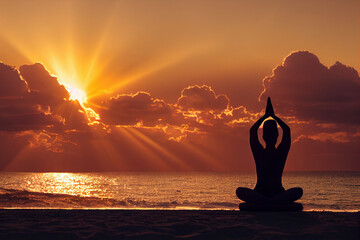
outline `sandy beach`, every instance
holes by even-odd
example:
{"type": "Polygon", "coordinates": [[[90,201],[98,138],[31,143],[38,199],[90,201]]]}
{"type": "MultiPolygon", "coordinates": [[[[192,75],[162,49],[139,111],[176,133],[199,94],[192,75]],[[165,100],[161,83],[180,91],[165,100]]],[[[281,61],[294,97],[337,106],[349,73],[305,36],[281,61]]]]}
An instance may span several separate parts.
{"type": "Polygon", "coordinates": [[[51,210],[47,209],[37,210],[13,210],[0,210],[0,239],[7,239],[129,239],[251,239],[344,239],[348,240],[359,239],[359,222],[360,216],[359,212],[304,212],[282,213],[254,213],[234,211],[174,210],[51,210]]]}

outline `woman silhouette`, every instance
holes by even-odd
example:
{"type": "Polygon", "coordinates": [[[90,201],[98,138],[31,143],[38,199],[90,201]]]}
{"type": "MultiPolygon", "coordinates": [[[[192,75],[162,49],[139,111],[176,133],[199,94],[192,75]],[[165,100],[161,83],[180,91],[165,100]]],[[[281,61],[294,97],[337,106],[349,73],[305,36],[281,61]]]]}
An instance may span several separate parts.
{"type": "Polygon", "coordinates": [[[239,187],[236,191],[238,198],[248,203],[267,204],[282,204],[291,203],[301,198],[303,193],[302,189],[298,187],[285,190],[282,185],[282,175],[288,153],[291,145],[290,128],[278,117],[274,113],[270,98],[268,98],[265,115],[260,118],[250,129],[250,144],[256,165],[257,179],[257,183],[254,190],[247,188],[239,187]],[[263,138],[266,144],[265,149],[259,141],[257,130],[264,121],[263,130],[263,138]],[[281,142],[276,149],[276,144],[278,136],[277,123],[282,128],[283,134],[281,142]],[[275,120],[265,120],[270,117],[275,120]]]}

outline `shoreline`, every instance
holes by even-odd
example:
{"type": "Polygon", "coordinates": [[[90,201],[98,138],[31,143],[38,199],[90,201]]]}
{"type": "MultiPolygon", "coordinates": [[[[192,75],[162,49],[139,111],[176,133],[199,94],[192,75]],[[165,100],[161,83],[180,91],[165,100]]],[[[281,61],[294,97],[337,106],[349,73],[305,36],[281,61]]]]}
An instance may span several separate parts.
{"type": "MultiPolygon", "coordinates": [[[[0,207],[0,211],[3,210],[84,210],[84,211],[88,210],[92,210],[107,211],[105,210],[114,211],[236,211],[240,212],[239,209],[234,209],[214,208],[208,209],[187,207],[169,208],[108,208],[110,207],[104,208],[86,208],[82,207],[76,208],[61,208],[53,207],[55,208],[43,207],[0,207]]],[[[347,209],[343,210],[331,209],[306,209],[301,211],[302,212],[318,212],[323,213],[321,212],[338,213],[355,213],[359,212],[360,214],[360,208],[359,210],[355,209],[347,209]]]]}
{"type": "Polygon", "coordinates": [[[313,212],[241,212],[236,210],[153,210],[77,209],[0,209],[0,239],[7,239],[75,239],[248,239],[344,239],[348,240],[359,239],[360,212],[313,212]]]}

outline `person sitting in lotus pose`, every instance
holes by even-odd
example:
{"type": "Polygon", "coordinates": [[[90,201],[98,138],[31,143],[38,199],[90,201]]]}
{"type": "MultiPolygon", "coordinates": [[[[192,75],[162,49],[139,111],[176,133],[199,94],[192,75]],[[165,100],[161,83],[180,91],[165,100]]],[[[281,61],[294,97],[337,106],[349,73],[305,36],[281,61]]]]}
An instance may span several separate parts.
{"type": "Polygon", "coordinates": [[[290,128],[278,117],[274,113],[270,98],[268,100],[265,115],[260,118],[250,129],[250,144],[256,165],[257,183],[254,190],[247,188],[239,187],[236,191],[238,198],[248,203],[267,204],[284,204],[291,203],[301,198],[303,193],[302,189],[298,187],[285,190],[282,185],[282,174],[290,147],[291,143],[290,128]],[[259,141],[257,132],[263,121],[263,138],[266,144],[265,149],[259,141]],[[276,146],[278,135],[277,122],[282,129],[283,133],[281,142],[276,149],[276,146]],[[270,117],[275,120],[265,120],[270,117]]]}

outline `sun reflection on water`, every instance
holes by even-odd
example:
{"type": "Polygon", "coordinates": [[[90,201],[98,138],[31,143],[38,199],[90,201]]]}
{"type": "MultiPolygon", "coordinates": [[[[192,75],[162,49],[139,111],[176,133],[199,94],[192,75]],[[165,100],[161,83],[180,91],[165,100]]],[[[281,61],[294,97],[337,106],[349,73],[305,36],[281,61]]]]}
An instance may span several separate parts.
{"type": "Polygon", "coordinates": [[[32,191],[39,192],[60,194],[75,195],[85,197],[102,197],[100,193],[103,191],[97,186],[101,185],[101,179],[91,177],[87,174],[67,173],[42,173],[35,176],[32,176],[31,180],[27,182],[29,186],[26,187],[32,191]],[[32,184],[33,181],[37,184],[32,184]]]}

